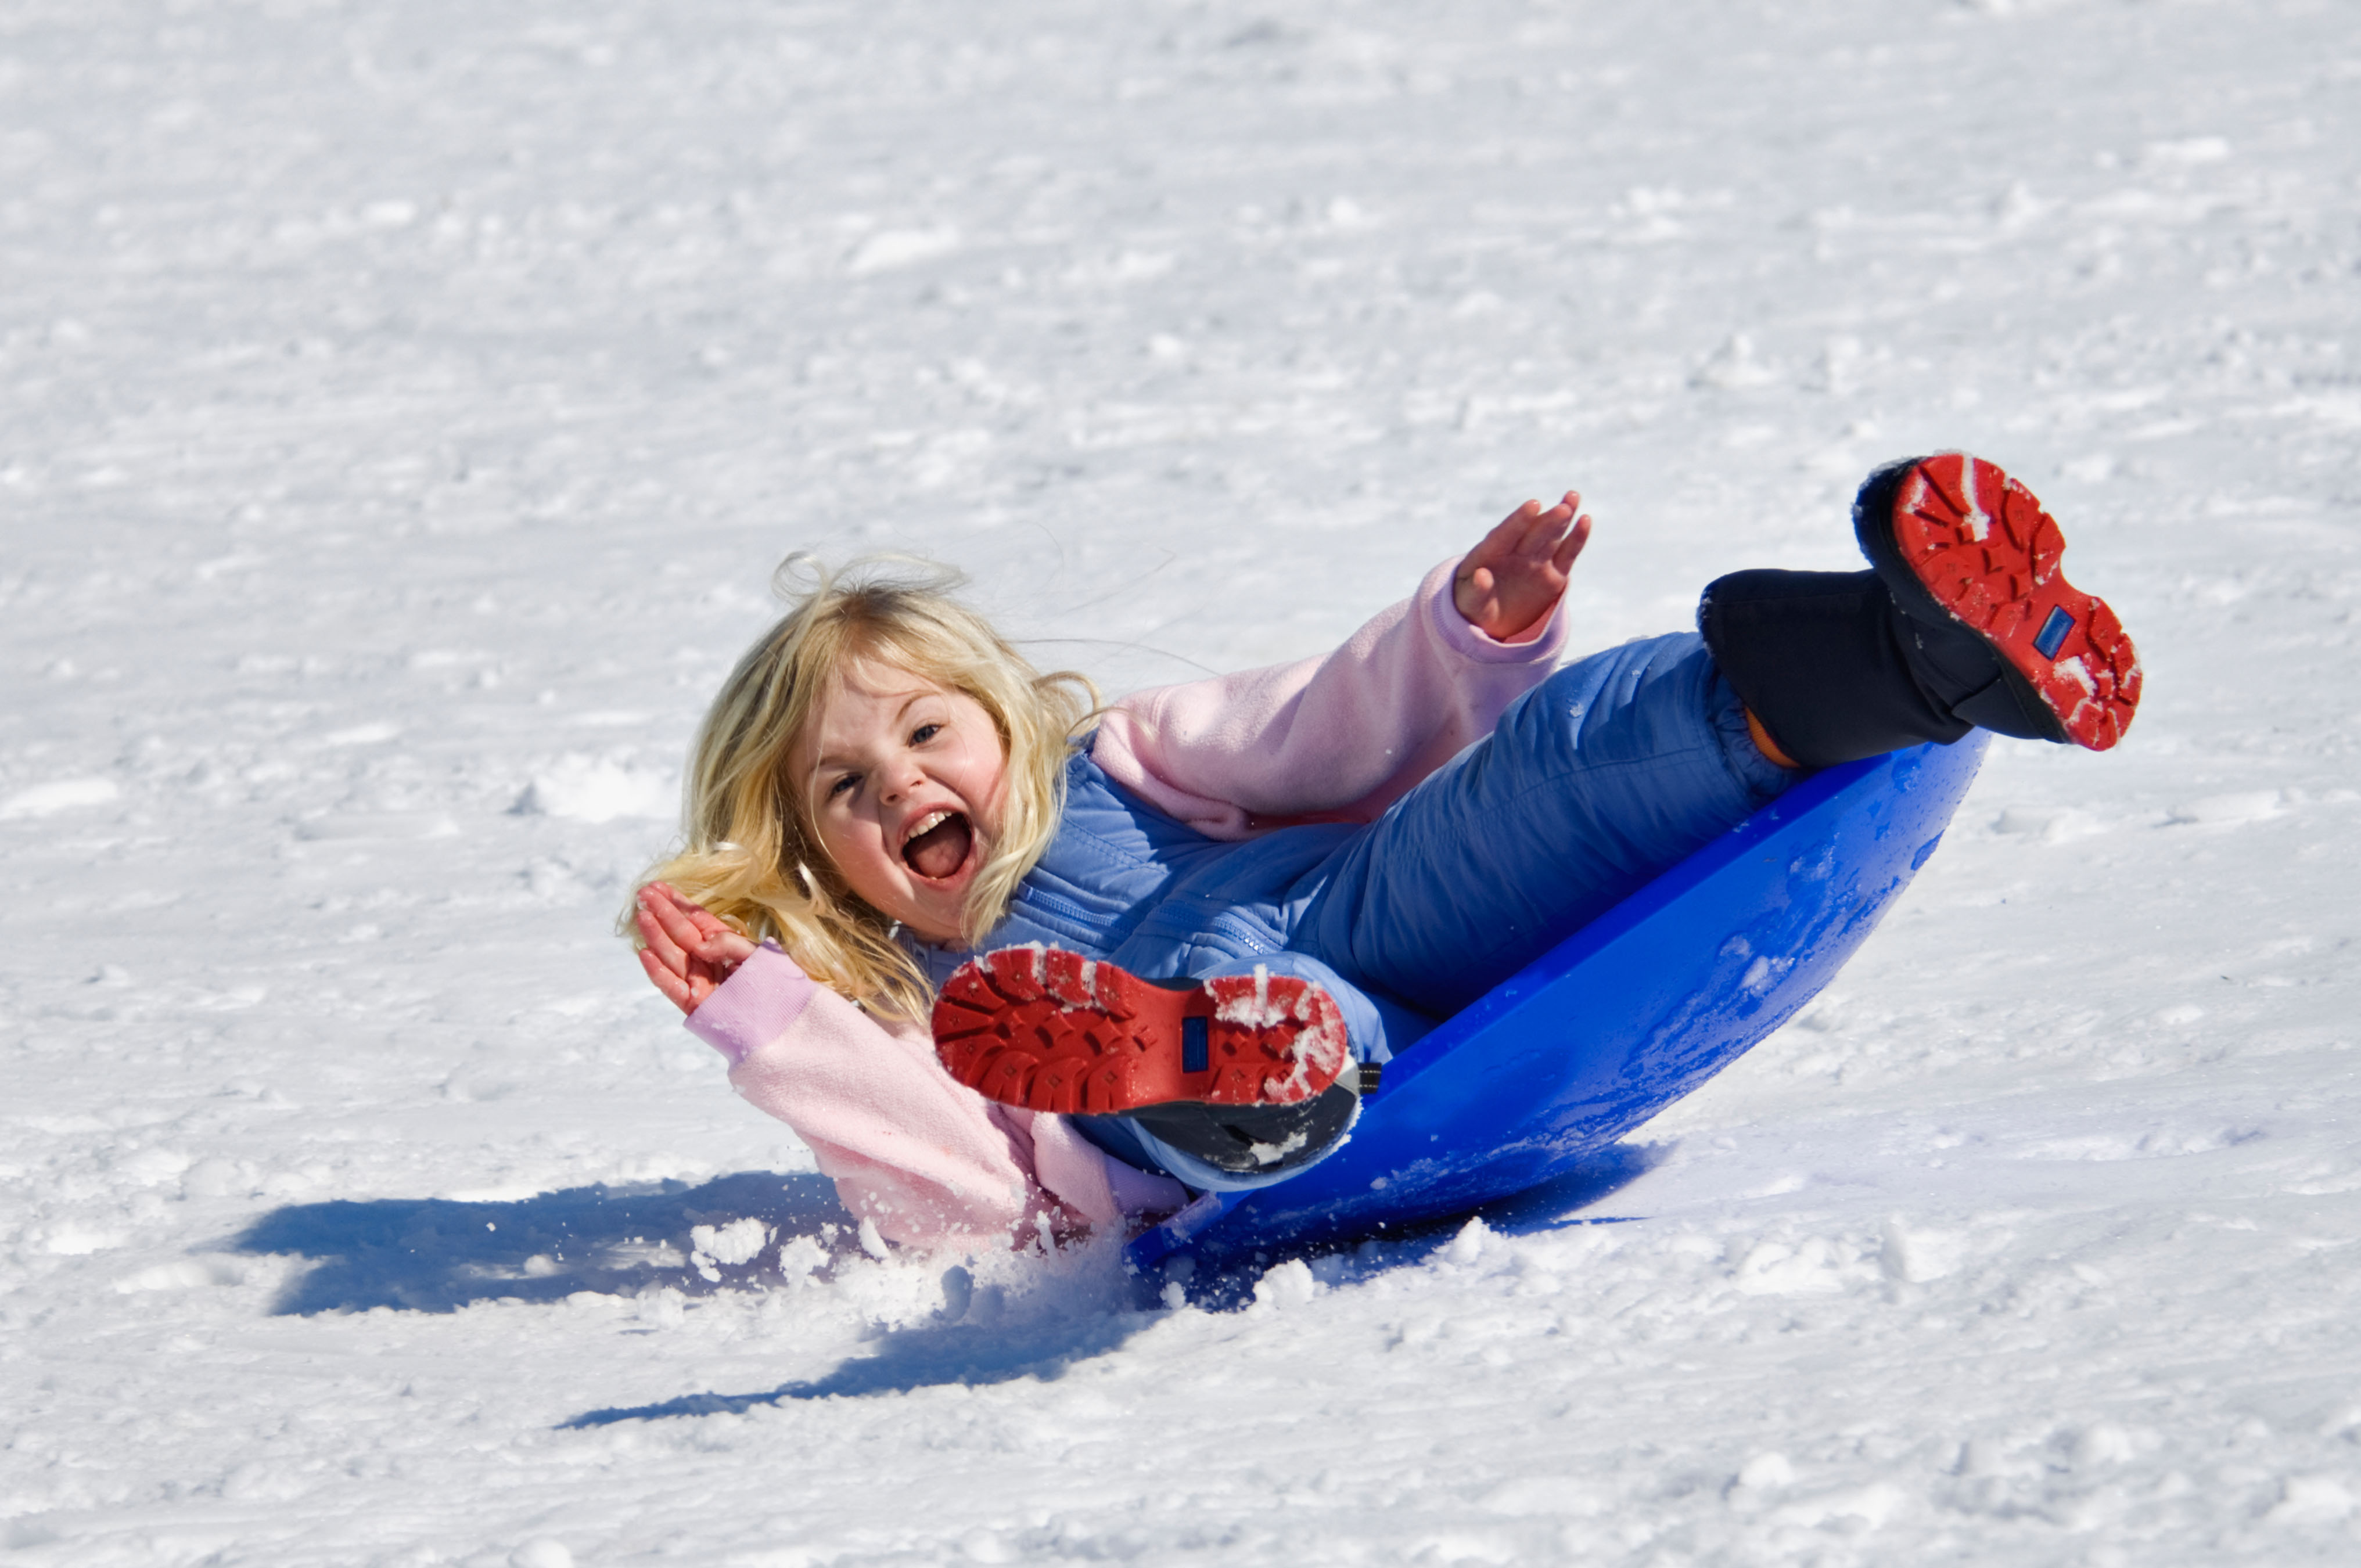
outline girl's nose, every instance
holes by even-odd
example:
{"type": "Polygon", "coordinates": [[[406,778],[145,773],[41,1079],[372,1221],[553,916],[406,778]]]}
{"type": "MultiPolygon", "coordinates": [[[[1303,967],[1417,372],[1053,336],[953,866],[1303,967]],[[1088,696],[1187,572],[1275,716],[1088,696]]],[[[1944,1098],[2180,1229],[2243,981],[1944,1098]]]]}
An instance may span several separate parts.
{"type": "Polygon", "coordinates": [[[885,798],[895,801],[923,783],[924,774],[914,759],[904,758],[898,761],[893,769],[886,773],[885,798]]]}

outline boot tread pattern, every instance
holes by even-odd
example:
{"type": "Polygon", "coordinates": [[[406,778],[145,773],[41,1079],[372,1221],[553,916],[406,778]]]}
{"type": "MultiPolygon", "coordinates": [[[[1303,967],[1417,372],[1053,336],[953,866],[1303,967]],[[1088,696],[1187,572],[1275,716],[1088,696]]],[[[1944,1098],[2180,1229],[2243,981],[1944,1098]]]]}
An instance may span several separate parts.
{"type": "Polygon", "coordinates": [[[1985,636],[2062,725],[2068,739],[2093,751],[2113,748],[2131,722],[2141,695],[2142,673],[2134,645],[2105,601],[2074,588],[2059,570],[2065,543],[2058,525],[2027,488],[1988,462],[1961,454],[1945,454],[1918,462],[1894,494],[1892,533],[1905,565],[1950,615],[1985,636]]]}
{"type": "Polygon", "coordinates": [[[1350,1060],[1345,1027],[1333,999],[1315,983],[1266,972],[1206,980],[1184,989],[1168,989],[1067,950],[1033,946],[997,950],[964,963],[943,987],[933,1014],[938,1055],[955,1080],[1004,1104],[1061,1113],[1110,1113],[1180,1101],[1237,1105],[1292,1104],[1311,1098],[1333,1083],[1350,1060]]]}

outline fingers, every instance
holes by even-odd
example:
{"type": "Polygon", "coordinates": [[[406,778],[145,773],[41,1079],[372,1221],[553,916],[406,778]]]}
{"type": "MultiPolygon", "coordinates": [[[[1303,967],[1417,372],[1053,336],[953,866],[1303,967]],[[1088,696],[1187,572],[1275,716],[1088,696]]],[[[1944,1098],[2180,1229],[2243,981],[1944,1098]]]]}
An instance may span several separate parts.
{"type": "Polygon", "coordinates": [[[653,883],[650,887],[660,892],[664,899],[687,925],[691,928],[703,935],[728,929],[719,920],[701,905],[686,898],[667,883],[653,883]]]}
{"type": "Polygon", "coordinates": [[[688,949],[697,956],[726,970],[732,969],[753,953],[755,944],[708,911],[693,905],[685,905],[685,916],[697,938],[688,949]]]}
{"type": "Polygon", "coordinates": [[[1569,491],[1557,504],[1547,508],[1534,499],[1525,501],[1492,528],[1465,558],[1458,576],[1464,583],[1486,566],[1520,561],[1540,562],[1551,558],[1562,545],[1569,524],[1575,521],[1580,506],[1579,492],[1569,491]]]}
{"type": "Polygon", "coordinates": [[[646,903],[652,901],[672,908],[686,918],[691,919],[708,914],[702,907],[683,895],[668,883],[656,882],[647,884],[642,891],[642,902],[646,903]]]}
{"type": "Polygon", "coordinates": [[[701,956],[727,966],[733,966],[744,960],[753,950],[755,945],[737,930],[704,910],[692,905],[689,917],[701,938],[697,949],[701,956]]]}
{"type": "Polygon", "coordinates": [[[1479,567],[1489,563],[1512,557],[1521,551],[1532,521],[1541,511],[1538,502],[1529,500],[1511,512],[1486,533],[1466,558],[1470,567],[1479,567]]]}
{"type": "Polygon", "coordinates": [[[1525,556],[1538,568],[1544,565],[1563,576],[1589,538],[1593,520],[1581,512],[1582,499],[1578,491],[1568,490],[1555,505],[1538,513],[1527,536],[1525,556]]]}
{"type": "Polygon", "coordinates": [[[1565,575],[1569,571],[1591,536],[1593,521],[1587,514],[1578,516],[1551,555],[1552,565],[1559,575],[1565,575]]]}
{"type": "Polygon", "coordinates": [[[1569,490],[1558,502],[1545,509],[1536,500],[1529,500],[1494,531],[1496,535],[1508,532],[1515,525],[1513,541],[1505,541],[1506,553],[1536,562],[1554,557],[1563,543],[1570,525],[1576,521],[1582,501],[1578,492],[1569,490]]]}
{"type": "Polygon", "coordinates": [[[643,969],[655,987],[685,1014],[694,1011],[695,1002],[685,976],[672,972],[651,950],[642,949],[638,955],[643,969]]]}
{"type": "Polygon", "coordinates": [[[691,959],[672,932],[665,927],[652,909],[643,903],[635,915],[634,920],[642,942],[642,958],[653,959],[672,974],[685,978],[689,971],[691,959]]]}
{"type": "Polygon", "coordinates": [[[697,948],[703,941],[700,933],[674,899],[652,889],[642,890],[635,920],[652,946],[662,954],[675,955],[697,948]]]}
{"type": "Polygon", "coordinates": [[[677,889],[666,883],[657,882],[647,884],[642,890],[643,896],[648,896],[677,912],[683,919],[694,924],[703,922],[719,924],[705,908],[679,893],[677,889]]]}
{"type": "Polygon", "coordinates": [[[715,945],[715,933],[732,935],[703,909],[682,899],[667,887],[661,897],[642,899],[642,906],[653,915],[673,943],[681,950],[700,957],[712,957],[710,950],[715,945]]]}
{"type": "Polygon", "coordinates": [[[1565,521],[1552,510],[1541,510],[1537,503],[1528,503],[1533,510],[1515,545],[1513,554],[1521,560],[1529,560],[1547,551],[1554,543],[1565,521]]]}

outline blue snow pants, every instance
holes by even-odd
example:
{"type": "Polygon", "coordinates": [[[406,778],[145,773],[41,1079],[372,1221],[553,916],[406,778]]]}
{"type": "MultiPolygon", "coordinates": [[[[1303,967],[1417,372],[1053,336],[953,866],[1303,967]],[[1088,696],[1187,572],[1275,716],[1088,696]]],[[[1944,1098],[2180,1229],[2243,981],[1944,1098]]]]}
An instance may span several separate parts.
{"type": "MultiPolygon", "coordinates": [[[[985,947],[1043,940],[1159,980],[1243,972],[1259,965],[1323,983],[1339,1001],[1361,1059],[1383,1061],[1773,797],[1796,777],[1764,759],[1748,736],[1741,707],[1695,633],[1628,642],[1559,669],[1511,705],[1493,729],[1398,801],[1375,824],[1290,827],[1242,842],[1212,841],[1119,788],[1078,752],[1060,833],[985,947]]],[[[1166,1172],[1199,1190],[1246,1190],[1285,1178],[1223,1172],[1164,1144],[1127,1116],[1073,1117],[1077,1129],[1120,1159],[1166,1172]]],[[[939,984],[965,952],[928,951],[939,984]]]]}

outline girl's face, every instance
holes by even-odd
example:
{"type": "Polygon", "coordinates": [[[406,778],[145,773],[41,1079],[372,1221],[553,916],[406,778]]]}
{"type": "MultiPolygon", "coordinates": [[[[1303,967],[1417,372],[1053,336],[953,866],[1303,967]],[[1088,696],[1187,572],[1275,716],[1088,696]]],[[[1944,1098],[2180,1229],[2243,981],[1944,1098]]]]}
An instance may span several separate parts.
{"type": "Polygon", "coordinates": [[[838,667],[787,759],[791,785],[798,789],[822,848],[854,892],[874,908],[932,941],[957,939],[964,901],[997,828],[1006,752],[988,712],[971,697],[880,660],[854,657],[838,667]]]}

